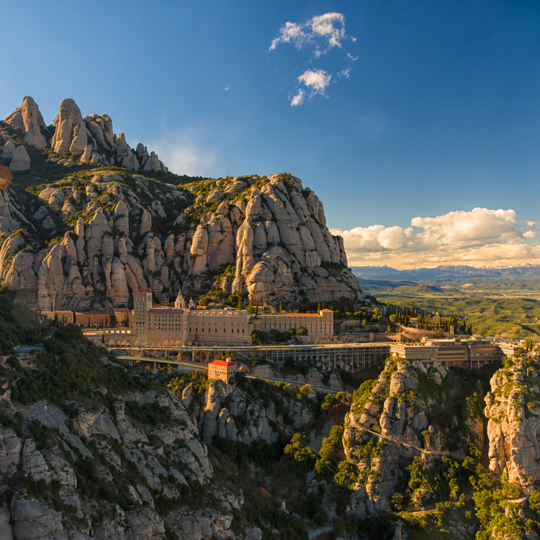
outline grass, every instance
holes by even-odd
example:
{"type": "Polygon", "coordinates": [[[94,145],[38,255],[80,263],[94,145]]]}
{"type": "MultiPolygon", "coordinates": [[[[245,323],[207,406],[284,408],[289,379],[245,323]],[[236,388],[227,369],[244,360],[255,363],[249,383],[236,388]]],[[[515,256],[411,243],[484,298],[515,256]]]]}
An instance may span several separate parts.
{"type": "Polygon", "coordinates": [[[471,322],[474,334],[491,335],[498,335],[504,338],[533,336],[540,335],[540,300],[525,298],[493,298],[453,296],[388,296],[383,298],[384,303],[402,307],[415,307],[432,312],[443,311],[447,313],[454,314],[471,322]]]}

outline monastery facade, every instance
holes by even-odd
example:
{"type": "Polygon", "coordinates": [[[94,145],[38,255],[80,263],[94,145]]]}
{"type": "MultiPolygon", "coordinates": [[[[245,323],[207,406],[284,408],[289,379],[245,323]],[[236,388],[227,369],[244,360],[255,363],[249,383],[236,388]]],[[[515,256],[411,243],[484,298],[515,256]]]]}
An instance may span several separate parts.
{"type": "Polygon", "coordinates": [[[133,297],[133,311],[129,318],[130,330],[114,329],[106,331],[105,341],[108,346],[186,346],[193,343],[209,346],[242,346],[251,345],[251,335],[254,328],[267,332],[273,329],[284,331],[292,329],[298,330],[303,327],[307,329],[309,336],[332,336],[334,332],[333,311],[324,309],[317,313],[284,313],[269,315],[252,316],[247,311],[229,308],[223,309],[197,309],[191,300],[188,308],[180,291],[173,306],[160,305],[155,307],[152,302],[152,292],[136,292],[133,297]]]}
{"type": "Polygon", "coordinates": [[[197,310],[192,301],[188,308],[180,291],[173,307],[152,307],[152,293],[146,292],[139,292],[134,294],[133,324],[132,329],[135,335],[135,344],[142,346],[170,346],[186,345],[190,342],[199,342],[208,345],[227,345],[234,346],[251,344],[250,315],[246,310],[223,309],[213,310],[197,310]]]}

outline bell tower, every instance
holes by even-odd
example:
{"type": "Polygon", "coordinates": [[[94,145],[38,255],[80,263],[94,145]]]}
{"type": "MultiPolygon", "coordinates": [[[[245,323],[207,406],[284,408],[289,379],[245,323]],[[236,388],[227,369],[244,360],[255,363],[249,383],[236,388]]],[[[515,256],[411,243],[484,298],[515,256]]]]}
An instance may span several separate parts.
{"type": "Polygon", "coordinates": [[[183,296],[181,290],[179,290],[178,295],[175,302],[175,308],[178,309],[185,309],[186,307],[185,301],[183,296]]]}

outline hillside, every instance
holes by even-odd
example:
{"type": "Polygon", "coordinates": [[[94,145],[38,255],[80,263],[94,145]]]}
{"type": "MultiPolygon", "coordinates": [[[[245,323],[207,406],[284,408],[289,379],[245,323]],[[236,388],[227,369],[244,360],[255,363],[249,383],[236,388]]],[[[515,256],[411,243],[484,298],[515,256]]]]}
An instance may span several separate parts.
{"type": "Polygon", "coordinates": [[[398,296],[389,295],[381,299],[389,305],[415,307],[431,312],[442,312],[456,315],[467,320],[472,325],[474,334],[489,335],[498,335],[504,338],[532,336],[540,334],[540,301],[526,298],[514,298],[502,299],[477,297],[455,296],[444,297],[398,296]]]}
{"type": "Polygon", "coordinates": [[[110,354],[85,339],[78,327],[39,323],[25,306],[14,302],[15,292],[4,290],[0,292],[0,345],[8,360],[0,370],[0,538],[22,540],[200,540],[211,538],[307,540],[309,529],[331,527],[336,537],[350,540],[391,539],[399,522],[409,540],[495,538],[531,539],[540,533],[540,469],[535,457],[540,450],[540,429],[537,421],[540,397],[536,383],[540,366],[536,358],[512,359],[474,371],[452,372],[441,366],[428,367],[388,359],[380,368],[357,374],[321,370],[322,366],[296,366],[286,361],[280,366],[265,366],[254,360],[242,368],[301,382],[302,387],[237,377],[238,388],[230,395],[203,373],[183,375],[166,368],[154,376],[120,364],[110,354]],[[354,392],[318,396],[310,385],[342,385],[340,375],[354,392]],[[32,341],[44,345],[37,352],[12,354],[14,345],[32,341]],[[286,500],[288,513],[283,511],[279,499],[286,500]]]}
{"type": "Polygon", "coordinates": [[[83,117],[74,100],[64,100],[52,126],[46,126],[34,100],[25,97],[23,104],[0,124],[0,156],[13,173],[12,185],[0,193],[0,282],[19,292],[18,298],[39,309],[85,308],[128,305],[132,291],[151,290],[157,298],[173,297],[180,288],[187,297],[208,296],[217,303],[241,301],[270,304],[311,302],[361,297],[364,292],[348,268],[342,238],[332,236],[326,226],[323,206],[313,191],[303,187],[300,180],[288,174],[211,179],[179,177],[168,172],[156,154],[140,144],[133,150],[122,135],[113,134],[112,120],[107,115],[83,117]]]}
{"type": "Polygon", "coordinates": [[[41,325],[27,309],[13,304],[13,294],[3,289],[0,293],[1,316],[0,341],[4,354],[22,341],[42,339],[43,348],[35,354],[10,355],[5,365],[0,367],[0,539],[5,540],[102,540],[165,539],[200,540],[207,538],[244,538],[251,540],[266,538],[306,538],[305,526],[300,520],[279,511],[279,503],[262,496],[258,483],[220,452],[206,445],[199,434],[197,422],[174,392],[150,377],[116,362],[112,355],[88,341],[77,327],[41,325]]]}

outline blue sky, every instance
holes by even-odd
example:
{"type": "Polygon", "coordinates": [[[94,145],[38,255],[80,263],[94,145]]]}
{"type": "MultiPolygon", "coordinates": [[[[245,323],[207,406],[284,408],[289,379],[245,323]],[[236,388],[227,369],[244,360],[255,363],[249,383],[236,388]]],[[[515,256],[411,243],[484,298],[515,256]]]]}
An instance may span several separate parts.
{"type": "Polygon", "coordinates": [[[469,1],[465,2],[369,0],[339,1],[160,1],[156,6],[143,1],[43,2],[22,0],[2,6],[4,48],[0,81],[0,118],[4,118],[29,94],[37,101],[47,123],[51,124],[62,98],[73,97],[84,115],[107,113],[112,117],[115,133],[124,132],[132,147],[142,140],[175,172],[216,176],[290,171],[318,194],[325,206],[329,226],[344,235],[351,264],[388,264],[398,267],[457,263],[503,265],[540,261],[537,234],[540,158],[540,4],[535,1],[469,1]]]}

